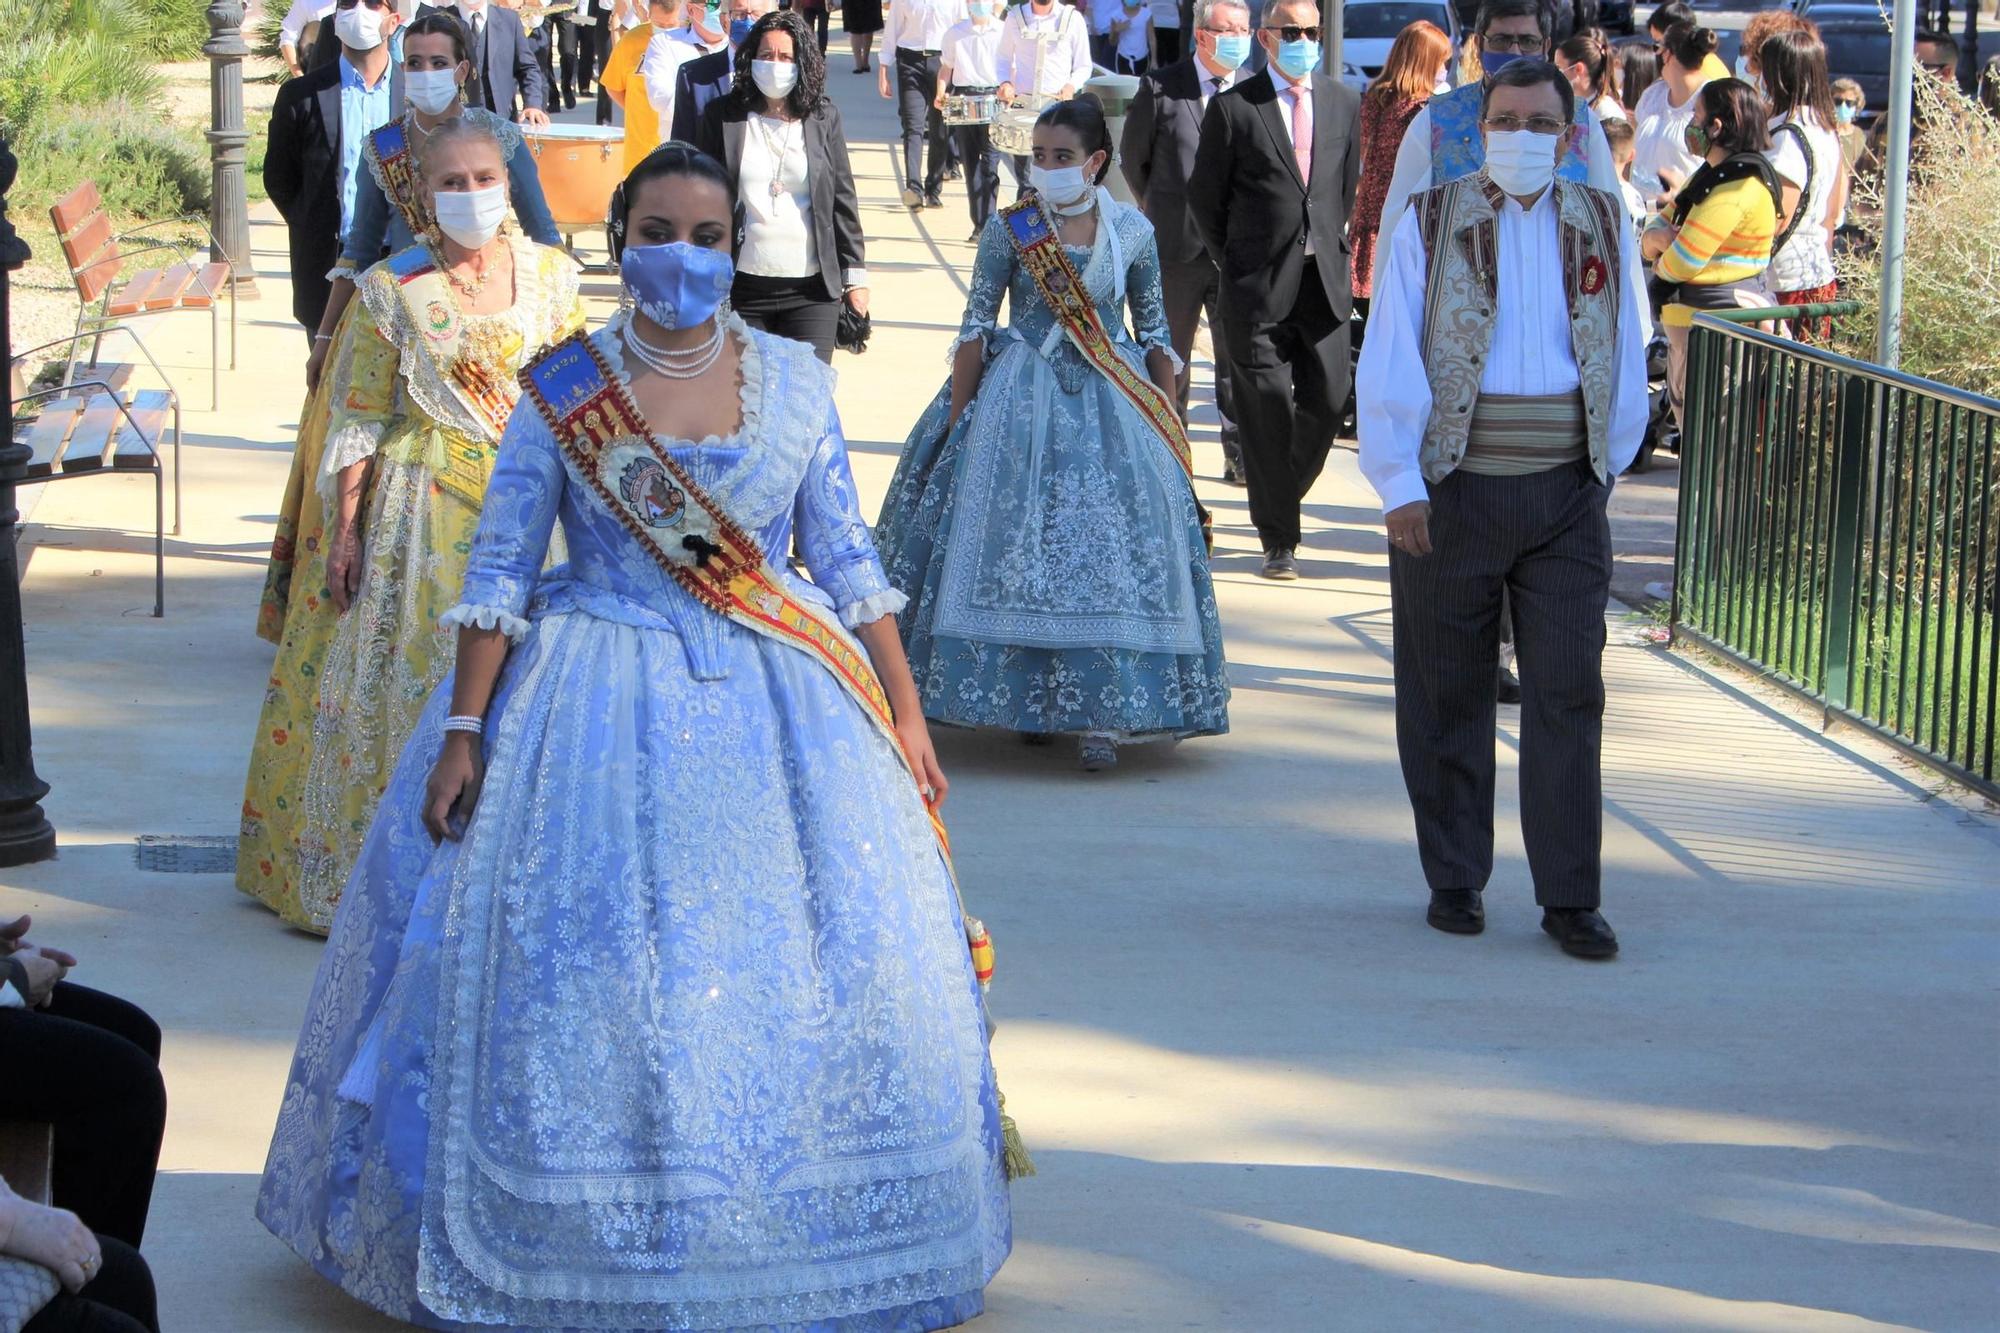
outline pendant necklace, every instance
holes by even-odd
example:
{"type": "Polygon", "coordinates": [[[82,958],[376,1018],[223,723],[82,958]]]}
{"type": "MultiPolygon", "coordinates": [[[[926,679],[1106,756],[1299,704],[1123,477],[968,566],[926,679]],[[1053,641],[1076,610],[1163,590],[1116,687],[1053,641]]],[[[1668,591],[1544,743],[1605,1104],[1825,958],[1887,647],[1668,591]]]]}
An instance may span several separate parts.
{"type": "Polygon", "coordinates": [[[760,135],[772,160],[772,173],[768,188],[769,195],[774,200],[783,196],[786,192],[782,179],[790,122],[781,118],[768,116],[761,113],[756,117],[760,135]],[[779,127],[775,135],[769,127],[774,119],[779,127]]]}
{"type": "Polygon", "coordinates": [[[648,342],[634,323],[628,321],[624,333],[627,345],[644,364],[663,377],[680,380],[693,379],[704,373],[716,363],[723,348],[725,335],[722,321],[717,319],[711,337],[688,349],[665,349],[648,342]]]}

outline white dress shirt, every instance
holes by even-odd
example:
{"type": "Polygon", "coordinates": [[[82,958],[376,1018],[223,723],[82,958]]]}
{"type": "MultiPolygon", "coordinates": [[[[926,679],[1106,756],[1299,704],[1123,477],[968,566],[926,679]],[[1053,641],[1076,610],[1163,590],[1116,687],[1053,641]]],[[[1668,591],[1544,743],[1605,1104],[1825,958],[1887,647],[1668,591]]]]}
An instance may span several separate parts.
{"type": "Polygon", "coordinates": [[[883,39],[885,54],[894,61],[896,51],[905,49],[921,52],[941,51],[945,34],[952,26],[968,17],[964,0],[894,0],[889,13],[883,39]]]}
{"type": "Polygon", "coordinates": [[[1243,75],[1242,66],[1217,76],[1197,55],[1196,64],[1201,109],[1205,113],[1209,104],[1217,93],[1234,87],[1243,75]]]}
{"type": "Polygon", "coordinates": [[[639,68],[648,101],[656,114],[660,125],[670,127],[672,122],[677,74],[682,65],[703,55],[706,51],[699,39],[685,28],[666,30],[656,30],[649,39],[647,49],[641,58],[639,68]]]}
{"type": "MultiPolygon", "coordinates": [[[[1385,198],[1375,257],[1377,279],[1390,251],[1393,237],[1414,193],[1432,187],[1431,131],[1428,107],[1418,112],[1405,132],[1396,157],[1392,179],[1385,198]]],[[[1620,177],[1601,126],[1592,115],[1586,138],[1587,184],[1614,194],[1622,194],[1620,177]]]]}
{"type": "MultiPolygon", "coordinates": [[[[1387,511],[1430,497],[1420,464],[1422,442],[1430,421],[1433,401],[1422,355],[1428,264],[1420,230],[1399,226],[1386,259],[1378,264],[1365,341],[1356,372],[1359,466],[1387,511]]],[[[1551,191],[1547,191],[1526,211],[1509,196],[1497,213],[1497,295],[1491,345],[1479,381],[1481,394],[1546,396],[1575,392],[1580,383],[1568,311],[1568,292],[1561,256],[1558,211],[1551,191]]],[[[1615,350],[1616,377],[1607,438],[1607,467],[1613,477],[1623,472],[1635,456],[1646,429],[1649,403],[1644,350],[1651,326],[1642,265],[1632,230],[1618,229],[1624,285],[1615,350]]]]}
{"type": "Polygon", "coordinates": [[[281,42],[297,48],[307,26],[324,18],[335,10],[334,0],[295,0],[288,9],[281,24],[281,42]]]}
{"type": "Polygon", "coordinates": [[[746,122],[739,168],[738,195],[744,214],[744,233],[737,264],[741,272],[759,276],[797,278],[818,274],[820,268],[810,214],[810,193],[803,125],[799,122],[753,113],[746,122]],[[774,175],[780,188],[775,195],[770,191],[774,175]]]}
{"type": "Polygon", "coordinates": [[[999,69],[1002,81],[1012,83],[1018,95],[1055,94],[1067,86],[1079,90],[1094,73],[1086,21],[1074,8],[1058,0],[1047,15],[1035,15],[1032,4],[1020,4],[1010,9],[1003,25],[999,69]]]}
{"type": "Polygon", "coordinates": [[[942,48],[941,67],[950,71],[950,84],[960,87],[996,88],[1000,82],[999,57],[1003,24],[989,19],[982,28],[969,20],[956,24],[946,32],[942,48]]]}

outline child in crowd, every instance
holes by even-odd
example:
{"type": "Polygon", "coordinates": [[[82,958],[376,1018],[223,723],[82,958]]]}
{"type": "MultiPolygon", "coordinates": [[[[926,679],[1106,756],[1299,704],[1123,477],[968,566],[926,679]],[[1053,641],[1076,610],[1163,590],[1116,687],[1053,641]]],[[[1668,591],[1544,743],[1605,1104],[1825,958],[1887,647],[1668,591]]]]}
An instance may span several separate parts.
{"type": "Polygon", "coordinates": [[[1648,209],[1644,198],[1629,180],[1635,156],[1635,131],[1628,120],[1604,118],[1600,121],[1618,173],[1625,203],[1635,225],[1643,225],[1648,209]]]}
{"type": "Polygon", "coordinates": [[[1123,0],[1111,23],[1115,52],[1114,72],[1127,75],[1143,75],[1150,67],[1153,51],[1153,20],[1147,0],[1123,0]]]}

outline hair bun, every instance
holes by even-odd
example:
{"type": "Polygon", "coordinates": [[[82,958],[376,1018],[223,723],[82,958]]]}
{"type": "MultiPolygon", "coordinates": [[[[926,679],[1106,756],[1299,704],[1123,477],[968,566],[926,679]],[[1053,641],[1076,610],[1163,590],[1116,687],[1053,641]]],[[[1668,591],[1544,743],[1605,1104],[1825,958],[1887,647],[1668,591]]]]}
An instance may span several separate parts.
{"type": "Polygon", "coordinates": [[[1086,104],[1101,113],[1104,111],[1104,105],[1101,99],[1093,92],[1086,89],[1076,93],[1070,100],[1086,104]]]}

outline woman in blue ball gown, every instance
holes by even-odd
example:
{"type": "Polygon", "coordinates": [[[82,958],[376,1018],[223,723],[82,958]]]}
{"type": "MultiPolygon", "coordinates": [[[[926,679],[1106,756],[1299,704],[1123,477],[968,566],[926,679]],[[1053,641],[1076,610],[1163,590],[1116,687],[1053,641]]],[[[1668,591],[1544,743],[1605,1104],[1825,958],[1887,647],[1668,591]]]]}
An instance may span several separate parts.
{"type": "Polygon", "coordinates": [[[381,1312],[436,1329],[769,1329],[902,1333],[970,1320],[1011,1245],[1003,1134],[981,1000],[949,871],[925,803],[945,789],[897,640],[892,591],[862,521],[825,370],[806,346],[749,330],[719,305],[730,283],[731,185],[714,161],[671,143],[635,168],[620,197],[623,279],[637,310],[536,360],[500,450],[459,606],[458,664],[404,753],[332,925],[262,1183],[259,1218],[320,1272],[381,1312]],[[594,455],[556,414],[616,402],[640,424],[594,455]],[[700,598],[716,568],[744,571],[752,602],[723,614],[700,598]],[[817,631],[823,657],[756,628],[761,608],[817,631]],[[812,583],[762,561],[797,536],[812,583]],[[559,516],[572,562],[543,576],[539,567],[559,516]],[[873,714],[831,660],[887,697],[873,714]],[[702,494],[735,524],[703,520],[702,494]]]}
{"type": "Polygon", "coordinates": [[[1115,201],[1099,185],[1112,151],[1101,107],[1088,95],[1044,109],[1033,133],[1035,195],[992,218],[981,233],[968,307],[953,352],[953,375],[914,428],[883,507],[877,537],[892,584],[913,600],[900,626],[926,714],[935,721],[1012,729],[1034,742],[1075,734],[1082,768],[1115,764],[1117,743],[1226,732],[1229,690],[1216,604],[1175,401],[1179,363],[1169,343],[1153,229],[1140,211],[1115,201]],[[1071,291],[1088,295],[1064,320],[1051,302],[1071,291]],[[1053,260],[1056,245],[1067,261],[1042,270],[1029,259],[1053,260]],[[1129,303],[1138,338],[1124,332],[1124,307],[1129,303]],[[1003,295],[1010,301],[1010,322],[997,324],[1003,295]]]}

